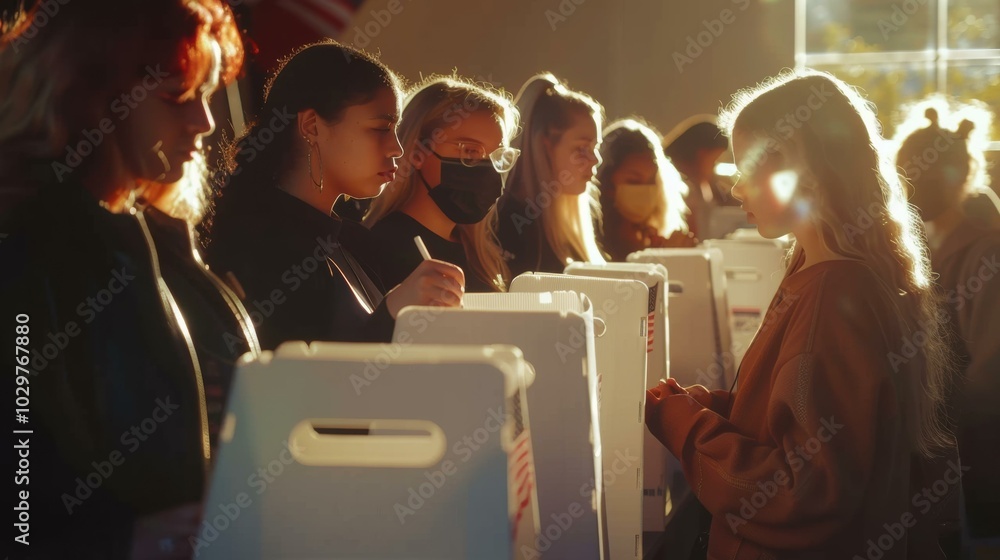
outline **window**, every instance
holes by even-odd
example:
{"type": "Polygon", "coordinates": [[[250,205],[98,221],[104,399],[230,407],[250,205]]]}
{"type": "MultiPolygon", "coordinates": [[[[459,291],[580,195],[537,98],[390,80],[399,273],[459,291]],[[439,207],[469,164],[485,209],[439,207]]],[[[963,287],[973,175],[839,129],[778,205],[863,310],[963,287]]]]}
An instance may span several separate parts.
{"type": "Polygon", "coordinates": [[[795,51],[796,66],[828,71],[863,90],[879,109],[885,136],[891,137],[901,104],[917,100],[929,93],[942,92],[961,98],[976,98],[988,104],[995,114],[990,157],[995,161],[1000,157],[1000,58],[1000,0],[796,0],[795,51]]]}

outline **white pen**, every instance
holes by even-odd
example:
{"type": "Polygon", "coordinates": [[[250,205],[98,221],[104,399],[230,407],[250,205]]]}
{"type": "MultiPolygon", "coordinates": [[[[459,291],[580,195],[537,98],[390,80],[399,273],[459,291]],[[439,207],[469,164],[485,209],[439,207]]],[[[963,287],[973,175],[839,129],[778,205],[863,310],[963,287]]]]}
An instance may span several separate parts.
{"type": "Polygon", "coordinates": [[[429,253],[421,237],[418,235],[414,237],[414,241],[420,253],[424,260],[431,260],[432,258],[429,253]]]}

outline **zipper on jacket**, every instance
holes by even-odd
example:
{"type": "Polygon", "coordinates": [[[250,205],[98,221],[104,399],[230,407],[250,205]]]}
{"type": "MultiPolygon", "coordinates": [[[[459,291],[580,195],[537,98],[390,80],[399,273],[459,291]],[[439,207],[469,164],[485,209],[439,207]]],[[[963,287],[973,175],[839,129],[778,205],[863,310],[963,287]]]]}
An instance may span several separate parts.
{"type": "Polygon", "coordinates": [[[248,351],[254,359],[259,358],[262,351],[252,320],[238,296],[216,275],[206,266],[199,252],[192,247],[193,258],[202,272],[217,289],[236,318],[248,344],[248,351]]]}
{"type": "Polygon", "coordinates": [[[131,208],[131,212],[139,224],[150,253],[152,268],[153,273],[164,310],[168,317],[172,315],[177,323],[179,331],[189,352],[193,367],[195,386],[199,401],[198,405],[201,430],[203,467],[203,471],[207,474],[211,459],[211,455],[206,396],[199,360],[188,329],[181,313],[161,273],[158,258],[158,253],[151,233],[146,222],[141,206],[136,205],[131,208]]]}

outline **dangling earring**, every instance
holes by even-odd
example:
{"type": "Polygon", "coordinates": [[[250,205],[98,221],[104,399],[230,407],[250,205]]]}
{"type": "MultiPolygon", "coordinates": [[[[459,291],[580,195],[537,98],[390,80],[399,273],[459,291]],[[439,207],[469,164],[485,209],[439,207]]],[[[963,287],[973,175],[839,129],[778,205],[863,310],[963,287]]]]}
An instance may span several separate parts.
{"type": "Polygon", "coordinates": [[[163,166],[164,170],[154,181],[160,181],[164,179],[167,173],[171,171],[171,167],[165,155],[162,150],[163,141],[161,140],[153,146],[151,150],[163,166]]]}
{"type": "Polygon", "coordinates": [[[307,159],[309,167],[309,176],[315,187],[321,192],[323,191],[322,160],[318,144],[316,145],[320,169],[320,179],[318,182],[313,178],[311,161],[312,143],[307,140],[309,147],[307,154],[307,159]]]}

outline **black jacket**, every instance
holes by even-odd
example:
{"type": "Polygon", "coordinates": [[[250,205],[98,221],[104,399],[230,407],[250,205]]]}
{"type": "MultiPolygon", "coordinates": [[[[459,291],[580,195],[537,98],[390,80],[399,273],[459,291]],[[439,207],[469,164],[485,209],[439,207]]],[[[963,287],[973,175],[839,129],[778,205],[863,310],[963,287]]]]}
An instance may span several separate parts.
{"type": "Polygon", "coordinates": [[[497,238],[505,254],[512,279],[522,273],[530,271],[539,272],[562,273],[566,267],[553,251],[546,238],[540,214],[541,210],[535,205],[530,205],[511,196],[501,196],[497,204],[498,218],[497,238]]]}
{"type": "MultiPolygon", "coordinates": [[[[26,314],[31,358],[29,423],[17,427],[29,430],[30,470],[31,553],[33,558],[126,558],[130,550],[133,525],[137,517],[203,500],[210,460],[209,427],[204,372],[214,371],[210,386],[226,387],[236,356],[257,347],[254,332],[235,298],[195,260],[186,225],[153,211],[111,214],[78,184],[45,185],[0,225],[10,235],[0,243],[0,315],[13,335],[16,315],[26,314]],[[236,336],[230,355],[214,356],[201,350],[218,346],[220,324],[236,336]],[[206,305],[194,308],[196,298],[206,305]]],[[[213,399],[213,407],[223,407],[225,394],[213,399]]]]}
{"type": "Polygon", "coordinates": [[[229,189],[219,201],[209,235],[207,254],[209,266],[221,276],[233,276],[245,294],[244,302],[255,324],[264,349],[273,349],[283,342],[292,340],[361,342],[391,340],[394,323],[384,302],[382,285],[339,243],[342,228],[353,228],[352,236],[367,233],[361,225],[331,217],[275,187],[246,185],[241,189],[229,189]]]}
{"type": "Polygon", "coordinates": [[[368,263],[376,270],[385,285],[394,286],[404,281],[423,260],[415,244],[414,237],[419,235],[424,242],[432,258],[454,264],[464,270],[466,283],[466,293],[497,291],[476,275],[474,271],[468,264],[465,248],[462,243],[442,238],[412,217],[402,212],[394,212],[387,215],[373,226],[371,230],[376,246],[363,250],[351,248],[361,261],[368,263]]]}

